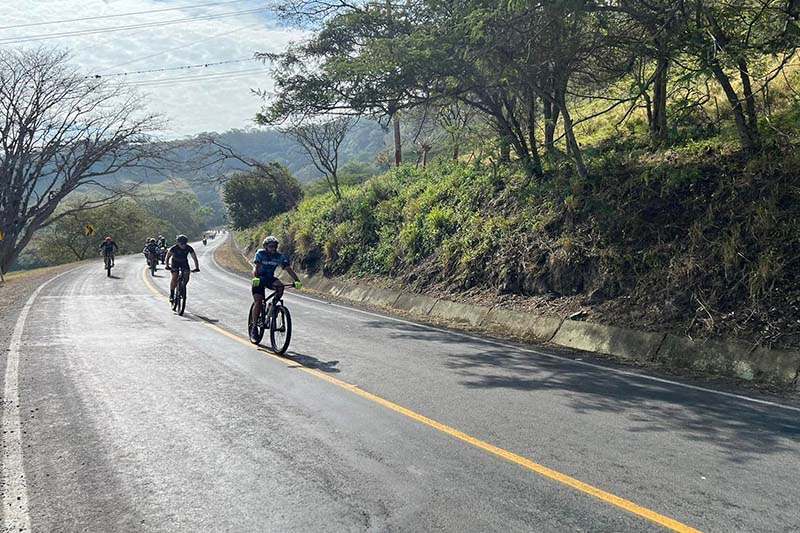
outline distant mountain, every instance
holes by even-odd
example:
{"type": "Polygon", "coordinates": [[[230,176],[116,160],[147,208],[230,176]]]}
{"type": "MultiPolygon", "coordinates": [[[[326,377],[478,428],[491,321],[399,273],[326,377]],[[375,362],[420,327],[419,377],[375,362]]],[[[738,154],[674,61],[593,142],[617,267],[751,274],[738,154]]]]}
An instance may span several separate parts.
{"type": "MultiPolygon", "coordinates": [[[[221,133],[211,132],[199,134],[196,138],[212,137],[222,144],[228,146],[239,156],[265,163],[278,162],[286,166],[301,183],[308,184],[322,178],[300,146],[287,136],[273,129],[235,129],[221,133]]],[[[212,208],[215,213],[213,224],[222,224],[224,211],[219,184],[202,179],[202,172],[188,170],[198,155],[198,147],[177,149],[177,159],[186,161],[186,169],[172,169],[167,172],[174,183],[167,183],[163,174],[137,169],[127,170],[101,179],[105,184],[116,184],[128,182],[140,182],[150,185],[163,184],[166,190],[172,190],[173,186],[184,187],[187,183],[197,195],[201,204],[212,208]]],[[[386,133],[377,122],[362,120],[353,128],[340,149],[340,167],[350,162],[373,163],[379,153],[385,149],[386,133]]],[[[249,169],[236,159],[228,159],[213,168],[215,174],[228,174],[249,169]]],[[[150,189],[146,187],[139,191],[146,195],[150,189]]]]}
{"type": "MultiPolygon", "coordinates": [[[[212,136],[220,142],[230,147],[239,155],[262,162],[278,162],[286,166],[293,175],[303,183],[309,183],[322,177],[299,145],[286,135],[271,129],[235,129],[220,133],[204,133],[199,136],[212,136]]],[[[352,161],[365,162],[373,162],[378,154],[386,148],[385,140],[386,134],[379,124],[373,121],[361,120],[349,133],[340,150],[340,166],[352,161]]],[[[241,163],[232,160],[225,163],[225,168],[232,171],[246,169],[241,163]]]]}

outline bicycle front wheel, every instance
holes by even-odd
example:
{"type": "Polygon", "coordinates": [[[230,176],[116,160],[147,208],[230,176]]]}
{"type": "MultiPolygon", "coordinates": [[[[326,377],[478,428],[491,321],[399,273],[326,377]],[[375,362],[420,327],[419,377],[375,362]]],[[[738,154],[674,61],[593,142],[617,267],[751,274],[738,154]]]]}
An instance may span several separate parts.
{"type": "Polygon", "coordinates": [[[270,325],[270,339],[273,350],[276,354],[284,354],[288,349],[291,338],[291,317],[288,309],[282,305],[278,305],[273,311],[274,315],[270,325]]]}
{"type": "Polygon", "coordinates": [[[186,302],[186,288],[185,284],[181,283],[178,289],[178,298],[179,298],[178,302],[177,311],[181,317],[184,313],[186,302]]]}

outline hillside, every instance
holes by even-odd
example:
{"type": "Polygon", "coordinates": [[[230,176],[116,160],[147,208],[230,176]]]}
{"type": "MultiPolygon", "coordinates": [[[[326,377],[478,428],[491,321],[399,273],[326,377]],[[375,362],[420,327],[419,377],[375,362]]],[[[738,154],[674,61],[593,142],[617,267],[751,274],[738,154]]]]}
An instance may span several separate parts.
{"type": "Polygon", "coordinates": [[[277,234],[300,268],[308,272],[364,277],[381,284],[467,301],[495,304],[563,316],[577,312],[595,322],[704,337],[723,335],[775,346],[800,346],[798,273],[800,269],[800,194],[799,161],[793,151],[775,151],[743,166],[738,153],[719,142],[662,151],[657,158],[647,152],[633,160],[610,147],[594,161],[589,178],[583,183],[566,174],[541,182],[532,181],[512,166],[493,169],[485,165],[442,164],[424,171],[407,165],[347,191],[339,204],[330,194],[305,199],[297,211],[288,213],[243,234],[244,241],[257,242],[268,233],[277,234]]]}

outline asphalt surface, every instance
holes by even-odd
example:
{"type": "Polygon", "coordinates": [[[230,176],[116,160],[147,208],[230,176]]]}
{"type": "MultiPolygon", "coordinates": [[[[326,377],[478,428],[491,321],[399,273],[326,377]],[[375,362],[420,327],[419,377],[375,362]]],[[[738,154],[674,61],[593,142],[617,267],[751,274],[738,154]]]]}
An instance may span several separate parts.
{"type": "Polygon", "coordinates": [[[251,299],[247,280],[222,270],[212,260],[211,251],[222,239],[197,246],[202,271],[190,279],[186,316],[175,316],[165,298],[168,276],[161,268],[152,279],[142,257],[119,257],[111,279],[106,277],[101,262],[77,268],[48,283],[32,301],[15,349],[13,339],[0,369],[6,377],[3,424],[4,528],[42,531],[660,531],[668,519],[674,530],[800,532],[800,410],[751,402],[563,360],[289,292],[285,299],[293,315],[294,334],[287,358],[279,358],[246,342],[246,318],[251,299]],[[17,415],[22,433],[13,431],[17,415]]]}

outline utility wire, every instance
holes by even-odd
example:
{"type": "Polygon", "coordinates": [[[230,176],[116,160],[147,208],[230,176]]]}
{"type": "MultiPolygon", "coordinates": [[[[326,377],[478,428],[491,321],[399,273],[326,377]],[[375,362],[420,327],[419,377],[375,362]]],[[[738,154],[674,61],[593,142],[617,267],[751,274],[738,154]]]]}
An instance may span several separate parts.
{"type": "Polygon", "coordinates": [[[245,69],[221,73],[211,74],[207,74],[192,76],[187,76],[149,80],[135,81],[123,83],[124,86],[136,87],[143,86],[167,84],[178,82],[207,80],[236,77],[250,74],[258,72],[267,72],[267,68],[261,67],[262,68],[245,69]]]}
{"type": "Polygon", "coordinates": [[[13,25],[7,26],[0,26],[0,30],[57,24],[114,18],[131,16],[182,10],[194,9],[196,8],[217,6],[244,2],[249,0],[231,0],[227,1],[168,8],[126,13],[70,19],[57,20],[13,25]]]}
{"type": "Polygon", "coordinates": [[[163,68],[143,70],[111,73],[107,74],[94,74],[85,77],[88,78],[95,78],[110,77],[129,76],[141,74],[163,72],[201,68],[206,68],[220,65],[238,63],[248,61],[255,61],[253,57],[239,59],[214,62],[182,66],[163,68]]]}
{"type": "Polygon", "coordinates": [[[58,38],[89,35],[112,32],[155,27],[186,23],[201,20],[211,20],[239,16],[267,11],[270,8],[259,8],[253,9],[221,14],[192,17],[180,19],[174,19],[165,21],[95,29],[91,30],[82,30],[49,34],[35,35],[16,38],[10,38],[0,39],[0,45],[22,43],[26,42],[46,40],[58,38]]]}

